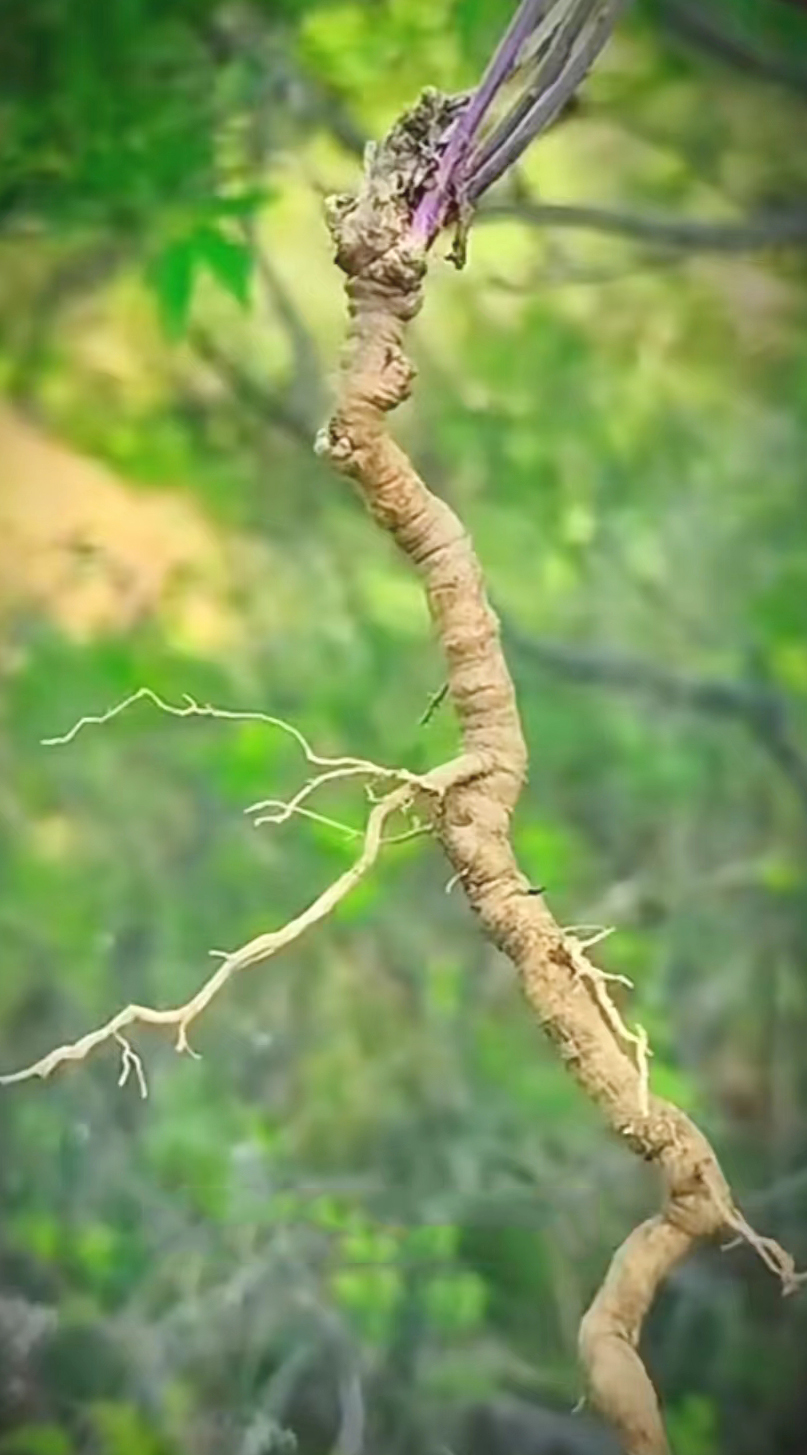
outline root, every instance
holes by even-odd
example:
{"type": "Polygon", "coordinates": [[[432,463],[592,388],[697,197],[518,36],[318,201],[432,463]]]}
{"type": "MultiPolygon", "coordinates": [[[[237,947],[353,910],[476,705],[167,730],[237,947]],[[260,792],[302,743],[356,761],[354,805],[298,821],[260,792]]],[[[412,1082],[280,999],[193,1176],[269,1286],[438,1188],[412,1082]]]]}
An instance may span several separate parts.
{"type": "Polygon", "coordinates": [[[37,1078],[46,1079],[66,1064],[84,1061],[93,1052],[110,1041],[122,1048],[122,1069],[118,1085],[124,1086],[133,1070],[143,1096],[147,1096],[147,1084],[141,1060],[124,1034],[133,1025],[167,1028],[175,1032],[175,1048],[178,1053],[195,1055],[188,1040],[189,1029],[239,971],[274,956],[332,913],[374,865],[384,842],[382,829],[393,814],[409,809],[412,802],[412,787],[405,785],[394,790],[372,808],[368,818],[362,851],[352,866],[330,885],[299,915],[277,930],[259,935],[232,952],[224,954],[221,963],[190,1000],[176,1007],[162,1010],[133,1003],[123,1008],[104,1024],[73,1042],[55,1048],[38,1060],[21,1070],[0,1076],[0,1085],[9,1085],[37,1078]]]}

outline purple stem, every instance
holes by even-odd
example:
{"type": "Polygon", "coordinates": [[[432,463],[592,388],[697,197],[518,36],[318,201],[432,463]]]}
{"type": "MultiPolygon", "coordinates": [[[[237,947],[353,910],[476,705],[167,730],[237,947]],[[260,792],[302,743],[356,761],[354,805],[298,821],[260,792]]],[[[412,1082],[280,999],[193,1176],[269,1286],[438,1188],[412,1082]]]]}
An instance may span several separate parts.
{"type": "Polygon", "coordinates": [[[566,13],[553,33],[528,86],[521,97],[482,144],[475,148],[467,163],[466,175],[469,181],[507,140],[533,108],[542,95],[560,78],[576,43],[601,0],[577,0],[566,13]]]}
{"type": "Polygon", "coordinates": [[[582,81],[599,53],[606,43],[618,15],[629,0],[607,0],[583,42],[568,62],[557,79],[543,91],[513,130],[505,137],[496,149],[471,176],[467,188],[467,196],[472,202],[478,198],[513,164],[539,132],[545,129],[555,118],[582,81]]]}
{"type": "Polygon", "coordinates": [[[456,122],[440,162],[433,186],[422,198],[415,211],[412,226],[413,237],[424,246],[429,246],[442,225],[451,200],[451,185],[468,152],[480,124],[496,94],[513,69],[523,46],[541,19],[551,0],[521,0],[519,7],[492,58],[467,108],[456,122]]]}

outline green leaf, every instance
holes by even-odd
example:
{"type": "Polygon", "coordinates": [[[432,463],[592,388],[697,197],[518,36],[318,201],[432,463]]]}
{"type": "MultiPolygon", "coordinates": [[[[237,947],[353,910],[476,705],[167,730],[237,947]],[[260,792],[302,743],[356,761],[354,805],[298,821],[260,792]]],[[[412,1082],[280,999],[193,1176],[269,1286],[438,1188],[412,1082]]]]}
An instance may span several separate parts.
{"type": "Polygon", "coordinates": [[[156,255],[149,269],[149,279],[155,291],[162,322],[166,332],[172,338],[180,337],[186,328],[191,306],[197,255],[193,240],[186,237],[171,242],[156,255]]]}
{"type": "Polygon", "coordinates": [[[244,307],[248,303],[253,259],[247,246],[232,239],[216,228],[205,225],[198,229],[194,235],[194,241],[199,256],[220,285],[244,307]]]}
{"type": "Polygon", "coordinates": [[[149,277],[156,294],[163,325],[170,338],[177,339],[185,332],[192,305],[194,283],[199,265],[204,266],[220,285],[244,307],[248,303],[252,264],[251,254],[247,246],[229,237],[217,227],[205,223],[172,240],[155,257],[149,269],[149,277]]]}

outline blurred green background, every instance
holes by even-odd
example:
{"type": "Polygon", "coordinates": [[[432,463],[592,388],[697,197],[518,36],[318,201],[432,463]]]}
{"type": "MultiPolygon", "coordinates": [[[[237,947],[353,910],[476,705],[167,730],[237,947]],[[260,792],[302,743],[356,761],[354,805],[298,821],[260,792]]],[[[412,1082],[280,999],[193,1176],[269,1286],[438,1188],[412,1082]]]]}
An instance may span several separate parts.
{"type": "MultiPolygon", "coordinates": [[[[0,41],[0,1069],[11,1070],[135,1000],[169,1005],[190,995],[210,969],[209,950],[233,946],[301,910],[356,854],[352,838],[314,820],[254,829],[242,809],[300,786],[305,770],[293,742],[265,725],[165,718],[147,703],[57,749],[40,742],[141,687],[289,717],[324,751],[423,768],[455,745],[450,710],[419,720],[443,674],[418,586],[349,492],[312,454],[343,332],[343,299],[321,218],[321,196],[355,182],[362,150],[428,82],[453,91],[473,83],[511,10],[508,0],[2,0],[0,41]]],[[[462,275],[436,258],[413,341],[420,386],[394,425],[433,485],[472,527],[502,622],[525,718],[532,770],[515,829],[519,855],[562,923],[616,925],[602,962],[637,982],[627,1008],[651,1033],[653,1086],[691,1109],[712,1136],[748,1217],[807,1259],[807,17],[795,0],[650,0],[635,5],[574,107],[488,202],[462,275]]],[[[606,1435],[577,1415],[576,1326],[616,1244],[657,1199],[655,1182],[612,1140],[542,1041],[504,962],[482,942],[433,845],[400,845],[322,929],[234,985],[195,1029],[200,1061],[179,1060],[159,1034],[139,1036],[152,1094],[143,1103],[112,1055],[0,1095],[0,1451],[5,1455],[565,1455],[614,1451],[606,1435]]],[[[787,1300],[748,1250],[703,1250],[674,1277],[652,1313],[646,1343],[678,1455],[802,1455],[807,1447],[807,1299],[787,1300]]],[[[362,796],[333,794],[321,812],[361,825],[362,796]]]]}

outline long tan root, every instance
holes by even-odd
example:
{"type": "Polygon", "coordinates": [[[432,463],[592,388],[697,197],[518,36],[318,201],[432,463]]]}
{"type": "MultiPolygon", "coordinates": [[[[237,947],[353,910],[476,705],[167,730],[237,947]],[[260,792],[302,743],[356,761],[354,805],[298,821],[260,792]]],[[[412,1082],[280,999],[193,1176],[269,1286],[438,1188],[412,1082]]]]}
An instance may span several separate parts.
{"type": "Polygon", "coordinates": [[[422,578],[436,632],[446,660],[448,691],[458,719],[464,749],[484,764],[483,771],[447,790],[435,819],[436,832],[485,934],[512,960],[535,1016],[584,1090],[634,1152],[658,1168],[666,1191],[663,1210],[631,1233],[618,1252],[581,1326],[579,1348],[591,1402],[616,1429],[629,1455],[666,1455],[668,1446],[655,1392],[637,1350],[643,1320],[661,1282],[698,1241],[728,1229],[748,1239],[790,1292],[797,1282],[791,1259],[776,1244],[755,1234],[738,1212],[709,1141],[679,1109],[649,1093],[647,1038],[642,1030],[628,1031],[611,998],[605,974],[591,963],[585,944],[558,926],[542,898],[531,895],[510,846],[510,818],[525,777],[527,756],[514,690],[501,647],[498,624],[486,598],[481,568],[466,529],[445,502],[433,496],[385,429],[385,416],[410,393],[414,372],[403,351],[404,328],[420,309],[426,259],[410,244],[407,201],[418,174],[418,138],[425,128],[417,107],[370,156],[359,195],[335,200],[328,215],[338,264],[347,275],[349,331],[336,407],[317,444],[337,470],[353,478],[373,518],[396,542],[422,578]]]}

